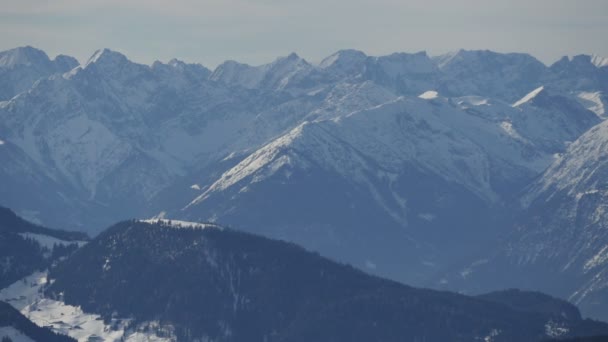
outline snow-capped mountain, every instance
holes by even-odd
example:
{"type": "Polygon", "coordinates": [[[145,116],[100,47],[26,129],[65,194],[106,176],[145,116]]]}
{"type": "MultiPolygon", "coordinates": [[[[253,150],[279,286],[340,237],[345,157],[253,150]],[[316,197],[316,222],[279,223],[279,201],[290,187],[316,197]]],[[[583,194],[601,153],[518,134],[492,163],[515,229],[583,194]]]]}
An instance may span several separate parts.
{"type": "Polygon", "coordinates": [[[451,96],[474,95],[482,95],[510,102],[514,102],[530,91],[543,84],[543,78],[548,71],[546,66],[536,59],[528,54],[516,53],[503,54],[490,51],[476,51],[460,50],[460,51],[436,57],[435,60],[442,73],[439,90],[451,96]]]}
{"type": "Polygon", "coordinates": [[[209,219],[256,231],[294,241],[333,257],[404,281],[418,283],[422,274],[432,273],[449,261],[453,247],[463,248],[471,241],[481,243],[495,234],[488,226],[498,227],[494,211],[502,207],[502,200],[512,195],[513,185],[524,184],[543,170],[566,145],[600,120],[573,100],[556,96],[555,101],[563,101],[564,113],[555,110],[551,101],[545,103],[546,91],[539,88],[514,106],[481,98],[448,99],[437,96],[431,99],[401,98],[373,108],[331,118],[305,122],[254,152],[202,189],[202,193],[182,210],[169,214],[194,220],[209,219]],[[388,244],[396,246],[386,254],[388,244]],[[487,214],[478,214],[481,207],[487,214]],[[394,259],[405,260],[400,265],[394,259]]]}
{"type": "Polygon", "coordinates": [[[503,247],[482,262],[471,265],[465,277],[465,288],[484,291],[490,288],[514,286],[543,291],[568,299],[581,306],[586,314],[603,319],[608,318],[605,308],[608,297],[608,219],[606,208],[608,197],[606,182],[608,178],[608,124],[604,122],[591,129],[570,145],[566,153],[558,158],[526,192],[521,201],[525,208],[516,228],[503,247]]]}
{"type": "MultiPolygon", "coordinates": [[[[14,208],[20,214],[44,224],[96,232],[116,221],[134,216],[213,221],[291,241],[375,273],[418,284],[502,236],[520,209],[509,205],[583,133],[604,119],[606,67],[599,58],[568,58],[548,67],[526,54],[503,54],[487,51],[464,51],[433,58],[422,52],[372,56],[353,50],[342,50],[315,65],[292,53],[260,67],[228,61],[211,71],[202,66],[175,61],[145,65],[134,63],[118,52],[102,48],[85,63],[62,72],[39,76],[28,89],[0,103],[0,203],[14,208]]],[[[6,65],[16,65],[13,58],[6,58],[6,65]]]]}
{"type": "Polygon", "coordinates": [[[79,64],[73,57],[62,55],[57,56],[54,60],[50,60],[46,53],[42,51],[29,46],[26,46],[0,52],[0,101],[7,100],[20,93],[26,91],[38,80],[54,74],[67,72],[79,64]]]}

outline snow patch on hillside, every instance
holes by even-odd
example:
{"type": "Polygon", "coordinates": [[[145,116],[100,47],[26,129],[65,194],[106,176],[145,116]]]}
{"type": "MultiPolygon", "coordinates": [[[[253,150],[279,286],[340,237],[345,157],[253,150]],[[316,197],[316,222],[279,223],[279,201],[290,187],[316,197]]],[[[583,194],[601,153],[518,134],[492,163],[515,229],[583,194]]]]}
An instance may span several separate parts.
{"type": "Polygon", "coordinates": [[[61,245],[65,246],[73,244],[77,244],[79,248],[83,246],[88,242],[84,241],[69,241],[58,239],[54,237],[42,234],[31,233],[27,232],[28,233],[19,233],[19,235],[26,239],[32,239],[36,241],[41,247],[44,247],[52,250],[55,245],[61,245]]]}
{"type": "Polygon", "coordinates": [[[151,219],[138,220],[138,221],[150,224],[159,224],[170,227],[175,228],[184,228],[205,229],[210,228],[221,229],[222,227],[215,224],[207,223],[192,222],[186,221],[166,219],[160,219],[155,218],[151,219]]]}
{"type": "Polygon", "coordinates": [[[608,245],[603,248],[595,255],[586,262],[584,266],[584,271],[588,271],[599,266],[603,266],[607,264],[608,262],[608,245]]]}
{"type": "Polygon", "coordinates": [[[437,98],[438,96],[438,92],[436,91],[434,91],[430,90],[432,91],[427,91],[417,97],[428,100],[437,98]]]}
{"type": "MultiPolygon", "coordinates": [[[[153,333],[154,329],[147,329],[145,333],[141,330],[151,327],[160,329],[155,322],[148,322],[140,325],[134,330],[126,330],[126,326],[130,323],[130,319],[114,319],[107,326],[101,316],[83,312],[81,308],[66,304],[61,301],[45,298],[43,294],[44,287],[48,284],[47,272],[37,272],[0,291],[0,300],[7,302],[18,310],[25,316],[38,325],[49,328],[56,332],[70,336],[81,342],[94,341],[129,341],[133,342],[140,341],[170,342],[172,338],[162,338],[153,333]]],[[[165,328],[162,333],[170,333],[170,328],[165,328]]]]}
{"type": "Polygon", "coordinates": [[[599,68],[608,66],[608,58],[596,55],[592,55],[591,58],[591,63],[595,65],[595,66],[599,68]]]}
{"type": "Polygon", "coordinates": [[[534,90],[522,98],[518,101],[513,104],[513,107],[518,107],[525,103],[529,102],[530,101],[540,94],[544,89],[544,86],[542,86],[534,90]]]}
{"type": "Polygon", "coordinates": [[[605,105],[603,99],[603,93],[598,91],[596,92],[579,92],[577,96],[580,103],[587,109],[592,111],[601,118],[605,118],[605,105]]]}

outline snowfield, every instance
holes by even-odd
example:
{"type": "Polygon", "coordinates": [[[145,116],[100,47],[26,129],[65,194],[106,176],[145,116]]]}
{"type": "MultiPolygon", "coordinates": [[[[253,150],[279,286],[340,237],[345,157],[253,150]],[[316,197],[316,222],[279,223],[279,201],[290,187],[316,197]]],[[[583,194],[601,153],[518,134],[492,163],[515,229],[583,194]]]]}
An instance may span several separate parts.
{"type": "MultiPolygon", "coordinates": [[[[0,300],[9,303],[37,325],[49,328],[58,333],[70,336],[81,342],[85,342],[93,340],[123,342],[139,342],[143,341],[166,342],[172,341],[172,338],[158,337],[153,331],[158,328],[158,323],[150,322],[139,325],[136,329],[130,330],[124,329],[129,324],[129,319],[114,319],[107,325],[100,316],[83,312],[79,307],[68,305],[60,301],[45,298],[42,293],[47,281],[47,272],[37,272],[0,291],[0,300]]],[[[14,339],[15,342],[20,341],[29,342],[28,338],[23,340],[14,339]]],[[[3,336],[1,328],[0,329],[0,337],[3,336]]],[[[165,333],[170,331],[163,327],[165,333]]]]}

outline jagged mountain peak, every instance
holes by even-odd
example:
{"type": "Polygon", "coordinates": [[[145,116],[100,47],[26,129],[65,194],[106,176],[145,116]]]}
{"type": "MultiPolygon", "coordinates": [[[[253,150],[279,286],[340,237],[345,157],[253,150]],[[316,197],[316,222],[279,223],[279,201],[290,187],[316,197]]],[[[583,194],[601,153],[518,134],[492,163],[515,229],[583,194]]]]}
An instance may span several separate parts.
{"type": "Polygon", "coordinates": [[[107,48],[103,48],[96,51],[88,60],[84,65],[85,69],[93,65],[109,66],[127,63],[132,63],[125,55],[121,53],[107,48]]]}
{"type": "Polygon", "coordinates": [[[548,113],[555,119],[559,118],[556,113],[562,112],[573,117],[579,116],[580,121],[590,121],[598,123],[597,114],[587,109],[575,98],[561,92],[559,90],[552,87],[543,85],[533,90],[517,101],[512,106],[516,108],[522,108],[528,106],[545,109],[550,111],[553,113],[548,113]]]}
{"type": "Polygon", "coordinates": [[[50,65],[51,61],[46,53],[43,51],[30,46],[26,46],[22,47],[19,47],[12,49],[6,51],[0,52],[0,67],[6,67],[10,68],[19,65],[50,65]]]}
{"type": "Polygon", "coordinates": [[[319,63],[319,68],[326,69],[331,67],[343,69],[347,69],[353,65],[357,65],[365,61],[367,55],[363,52],[358,50],[352,49],[344,49],[337,52],[325,58],[319,63]]]}
{"type": "Polygon", "coordinates": [[[159,61],[154,62],[151,67],[154,70],[159,70],[171,73],[176,72],[179,74],[183,74],[190,75],[197,79],[207,79],[211,74],[211,70],[200,64],[196,63],[187,63],[178,59],[174,58],[170,60],[165,64],[159,61]]]}
{"type": "Polygon", "coordinates": [[[586,54],[578,54],[580,55],[568,56],[564,56],[552,65],[550,68],[558,72],[562,72],[566,70],[575,70],[579,73],[586,73],[595,72],[599,68],[608,65],[608,59],[592,55],[586,54]]]}
{"type": "Polygon", "coordinates": [[[569,147],[565,154],[549,167],[543,176],[535,185],[535,191],[531,191],[526,197],[525,202],[530,202],[532,198],[541,197],[549,197],[554,191],[567,190],[570,195],[575,196],[591,189],[605,187],[604,175],[608,172],[608,163],[604,162],[608,159],[608,122],[605,121],[589,130],[573,143],[569,147]]]}
{"type": "Polygon", "coordinates": [[[462,66],[460,65],[475,65],[479,68],[484,65],[492,65],[498,67],[502,65],[520,65],[531,64],[539,68],[544,68],[547,66],[531,55],[526,53],[512,52],[514,53],[501,53],[489,50],[468,50],[460,49],[460,50],[440,56],[434,58],[440,70],[462,66]]]}
{"type": "Polygon", "coordinates": [[[387,55],[372,58],[377,63],[381,65],[387,66],[391,64],[394,65],[400,65],[400,69],[407,70],[410,72],[424,73],[434,69],[435,66],[431,59],[425,51],[422,51],[414,53],[397,52],[387,55]]]}
{"type": "Polygon", "coordinates": [[[76,67],[80,64],[77,59],[71,56],[63,55],[57,55],[53,61],[56,65],[59,70],[68,71],[76,67]]]}
{"type": "Polygon", "coordinates": [[[183,68],[189,65],[199,65],[197,64],[193,64],[187,63],[178,59],[174,58],[173,58],[166,64],[172,67],[179,68],[183,68]]]}
{"type": "Polygon", "coordinates": [[[266,65],[267,68],[270,69],[286,67],[292,67],[299,66],[312,67],[306,60],[301,58],[297,53],[293,52],[286,56],[279,57],[271,63],[266,65]]]}
{"type": "Polygon", "coordinates": [[[606,67],[608,66],[608,57],[605,57],[593,54],[592,56],[591,54],[591,60],[592,64],[593,64],[599,68],[606,67]]]}

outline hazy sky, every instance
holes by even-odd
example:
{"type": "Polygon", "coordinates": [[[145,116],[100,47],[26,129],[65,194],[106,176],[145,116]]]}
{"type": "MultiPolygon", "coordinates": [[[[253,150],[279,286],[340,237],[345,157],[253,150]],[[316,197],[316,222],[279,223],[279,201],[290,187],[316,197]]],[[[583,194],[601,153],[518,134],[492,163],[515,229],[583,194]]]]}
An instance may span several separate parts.
{"type": "Polygon", "coordinates": [[[98,48],[106,47],[123,52],[134,61],[148,63],[158,60],[166,61],[174,57],[190,62],[198,62],[213,68],[223,60],[232,59],[256,65],[271,61],[276,57],[295,52],[313,63],[340,49],[355,48],[372,55],[426,50],[431,56],[460,49],[488,49],[503,52],[529,52],[546,63],[552,63],[561,56],[584,53],[608,56],[608,0],[364,0],[257,0],[175,0],[171,1],[149,0],[0,0],[0,50],[28,44],[43,49],[52,57],[60,53],[69,54],[84,62],[98,48]]]}

